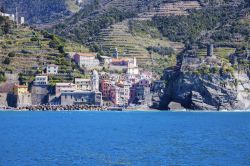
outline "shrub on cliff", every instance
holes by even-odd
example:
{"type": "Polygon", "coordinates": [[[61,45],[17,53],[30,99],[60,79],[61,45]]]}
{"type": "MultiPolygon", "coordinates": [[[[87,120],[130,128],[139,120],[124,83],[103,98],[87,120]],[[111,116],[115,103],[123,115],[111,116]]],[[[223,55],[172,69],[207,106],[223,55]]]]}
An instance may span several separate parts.
{"type": "Polygon", "coordinates": [[[16,53],[13,51],[9,53],[8,56],[9,57],[15,57],[16,53]]]}
{"type": "Polygon", "coordinates": [[[9,65],[11,61],[9,57],[6,57],[3,62],[3,64],[9,65]]]}

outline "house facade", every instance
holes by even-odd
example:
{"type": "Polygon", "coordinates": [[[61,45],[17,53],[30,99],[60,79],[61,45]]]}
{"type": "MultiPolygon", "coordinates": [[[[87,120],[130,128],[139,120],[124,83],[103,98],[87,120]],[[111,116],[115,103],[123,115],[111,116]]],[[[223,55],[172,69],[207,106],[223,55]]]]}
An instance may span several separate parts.
{"type": "Polygon", "coordinates": [[[77,91],[78,90],[87,91],[91,91],[92,88],[91,83],[91,79],[77,78],[75,78],[75,83],[77,91]]]}
{"type": "Polygon", "coordinates": [[[128,106],[130,97],[130,84],[126,83],[119,82],[119,83],[115,84],[117,85],[112,85],[110,89],[110,98],[113,103],[118,106],[128,106]]]}
{"type": "Polygon", "coordinates": [[[13,93],[16,95],[21,94],[25,94],[29,93],[28,90],[28,86],[24,85],[19,85],[15,84],[13,89],[13,93]]]}
{"type": "Polygon", "coordinates": [[[81,67],[91,68],[96,67],[100,65],[100,63],[98,59],[96,59],[96,55],[98,54],[94,53],[77,53],[74,55],[74,59],[77,64],[81,67]]]}
{"type": "Polygon", "coordinates": [[[61,105],[89,105],[98,106],[102,106],[102,96],[101,92],[85,91],[76,91],[72,92],[62,92],[61,97],[61,105]]]}
{"type": "Polygon", "coordinates": [[[49,64],[51,65],[47,65],[46,69],[46,73],[49,75],[53,75],[58,74],[58,66],[53,64],[49,64]]]}
{"type": "Polygon", "coordinates": [[[36,76],[35,78],[34,85],[38,86],[41,85],[48,85],[48,76],[36,76]]]}
{"type": "Polygon", "coordinates": [[[60,96],[62,92],[73,91],[77,90],[76,89],[76,85],[72,83],[56,83],[55,88],[55,94],[56,96],[60,96]]]}

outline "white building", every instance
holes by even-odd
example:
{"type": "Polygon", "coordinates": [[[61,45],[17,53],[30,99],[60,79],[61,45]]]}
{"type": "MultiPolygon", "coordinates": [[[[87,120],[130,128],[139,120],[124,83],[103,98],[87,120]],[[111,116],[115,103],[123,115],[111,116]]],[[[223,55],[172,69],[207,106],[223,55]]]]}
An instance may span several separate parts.
{"type": "Polygon", "coordinates": [[[77,78],[75,78],[76,89],[78,90],[85,91],[91,91],[92,89],[91,79],[77,78]]]}
{"type": "Polygon", "coordinates": [[[109,65],[112,61],[112,57],[105,56],[101,56],[101,60],[102,64],[107,65],[109,65]]]}
{"type": "Polygon", "coordinates": [[[0,16],[8,17],[11,21],[15,21],[15,15],[13,14],[4,13],[0,12],[0,16]]]}
{"type": "Polygon", "coordinates": [[[20,19],[20,24],[24,24],[25,23],[25,19],[26,18],[22,17],[20,19]]]}
{"type": "Polygon", "coordinates": [[[92,87],[92,91],[99,91],[99,75],[97,71],[95,70],[94,69],[91,81],[92,87]]]}
{"type": "Polygon", "coordinates": [[[96,67],[97,67],[101,64],[100,63],[98,59],[96,59],[96,55],[98,54],[95,53],[77,53],[74,55],[74,59],[77,64],[81,67],[91,68],[96,67]]]}
{"type": "Polygon", "coordinates": [[[56,96],[60,96],[62,92],[74,92],[76,89],[76,85],[72,83],[56,83],[55,90],[56,96]]]}
{"type": "Polygon", "coordinates": [[[127,74],[134,75],[139,75],[139,69],[137,65],[137,61],[135,57],[132,59],[130,59],[128,63],[127,74]]]}
{"type": "Polygon", "coordinates": [[[46,73],[50,75],[58,74],[58,66],[53,64],[49,64],[51,65],[47,65],[46,69],[46,73]]]}
{"type": "Polygon", "coordinates": [[[48,76],[36,76],[35,78],[34,85],[48,85],[48,76]]]}

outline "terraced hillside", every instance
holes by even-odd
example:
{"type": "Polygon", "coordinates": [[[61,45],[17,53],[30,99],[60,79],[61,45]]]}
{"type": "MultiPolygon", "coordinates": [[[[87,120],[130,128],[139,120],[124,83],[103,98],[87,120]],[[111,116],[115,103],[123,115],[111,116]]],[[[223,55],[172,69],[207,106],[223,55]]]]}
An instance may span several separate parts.
{"type": "MultiPolygon", "coordinates": [[[[1,0],[0,3],[0,7],[3,7],[7,13],[15,14],[17,8],[19,15],[25,17],[26,22],[30,24],[41,24],[54,22],[58,20],[58,19],[62,19],[67,16],[69,16],[74,13],[79,11],[80,9],[80,4],[76,4],[76,0],[52,0],[54,1],[48,0],[1,0]]],[[[86,0],[82,2],[85,3],[86,0]]]]}
{"type": "MultiPolygon", "coordinates": [[[[187,15],[189,10],[194,9],[199,10],[201,7],[198,1],[182,1],[180,2],[175,2],[173,3],[165,2],[155,5],[158,7],[149,7],[147,12],[140,13],[139,15],[133,18],[122,21],[108,27],[109,28],[102,29],[96,38],[97,43],[102,47],[104,52],[109,53],[107,54],[112,55],[114,48],[118,48],[118,49],[123,56],[129,56],[127,57],[136,56],[139,60],[139,64],[143,66],[143,65],[151,63],[155,59],[160,58],[160,56],[151,54],[147,51],[147,47],[153,46],[170,47],[174,49],[177,53],[182,50],[184,45],[182,43],[172,42],[162,37],[160,33],[157,29],[153,27],[149,27],[150,31],[154,33],[154,36],[151,35],[150,32],[143,32],[139,29],[137,29],[137,32],[131,32],[130,24],[137,24],[137,22],[141,23],[147,26],[144,22],[151,19],[152,17],[157,16],[182,15],[187,15]]],[[[115,5],[120,6],[117,4],[108,5],[115,5]]]]}
{"type": "Polygon", "coordinates": [[[42,73],[45,68],[47,64],[58,64],[59,68],[60,77],[54,78],[56,80],[63,78],[68,79],[72,79],[74,74],[80,74],[78,68],[64,52],[69,51],[81,51],[82,47],[78,44],[69,42],[61,39],[53,35],[47,33],[34,30],[28,27],[22,26],[16,27],[13,25],[10,32],[7,34],[0,35],[0,64],[1,62],[0,71],[5,72],[20,74],[23,76],[23,81],[27,81],[33,79],[34,74],[38,73],[42,73]],[[72,76],[71,74],[74,68],[76,69],[72,76]],[[74,47],[70,46],[74,45],[74,47]]]}
{"type": "Polygon", "coordinates": [[[152,46],[171,47],[175,49],[176,53],[180,51],[183,47],[183,44],[179,43],[171,42],[165,38],[160,37],[160,34],[156,28],[152,27],[151,27],[150,31],[151,31],[158,35],[158,37],[152,37],[150,33],[143,31],[140,30],[132,32],[130,28],[130,24],[132,24],[133,20],[125,20],[125,21],[115,24],[107,28],[102,30],[98,37],[97,36],[96,41],[102,47],[103,51],[111,56],[115,48],[117,48],[121,56],[132,57],[137,57],[139,65],[143,66],[152,64],[156,59],[161,58],[163,58],[159,55],[150,53],[147,49],[148,47],[152,46]]]}
{"type": "Polygon", "coordinates": [[[160,4],[156,7],[150,9],[149,11],[141,13],[137,16],[139,17],[134,19],[143,20],[150,20],[155,16],[162,16],[179,15],[188,15],[190,10],[197,10],[201,9],[201,6],[199,2],[197,1],[181,1],[177,2],[164,2],[160,4]]]}

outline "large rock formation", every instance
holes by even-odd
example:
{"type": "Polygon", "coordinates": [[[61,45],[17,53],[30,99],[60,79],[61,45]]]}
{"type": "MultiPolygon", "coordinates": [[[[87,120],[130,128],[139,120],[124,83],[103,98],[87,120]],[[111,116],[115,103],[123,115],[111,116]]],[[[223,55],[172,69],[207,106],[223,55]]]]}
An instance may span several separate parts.
{"type": "Polygon", "coordinates": [[[249,78],[244,76],[244,83],[240,80],[237,81],[237,79],[229,75],[222,76],[218,74],[211,74],[203,75],[195,74],[190,72],[172,71],[166,71],[165,76],[165,80],[168,82],[165,91],[164,95],[161,100],[161,109],[169,109],[168,105],[171,102],[175,102],[179,103],[186,108],[190,109],[201,110],[221,110],[246,109],[250,109],[250,100],[249,89],[250,83],[249,78]]]}

